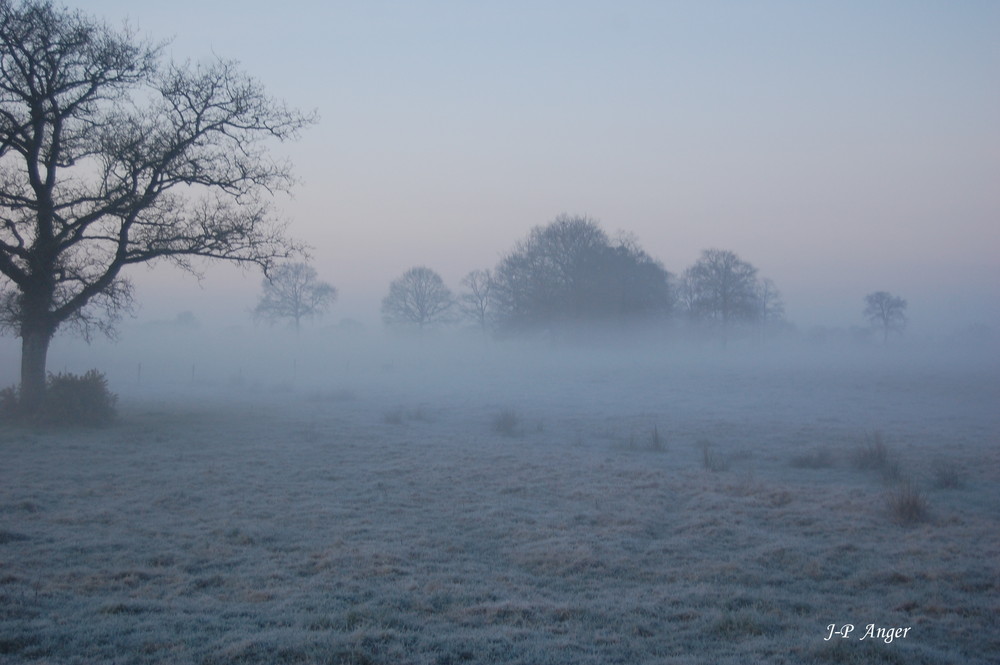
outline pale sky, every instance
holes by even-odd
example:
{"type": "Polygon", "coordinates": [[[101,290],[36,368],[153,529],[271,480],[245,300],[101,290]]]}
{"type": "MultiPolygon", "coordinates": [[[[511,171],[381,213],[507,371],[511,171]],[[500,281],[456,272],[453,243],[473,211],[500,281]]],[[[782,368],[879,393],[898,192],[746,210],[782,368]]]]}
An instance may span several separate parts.
{"type": "MultiPolygon", "coordinates": [[[[677,275],[709,247],[733,250],[774,281],[785,297],[788,317],[800,327],[860,325],[864,294],[888,289],[910,301],[911,330],[948,330],[979,322],[1000,325],[1000,2],[692,2],[470,1],[466,2],[206,1],[77,0],[74,4],[116,23],[127,17],[144,35],[173,39],[169,50],[176,59],[233,58],[293,107],[317,111],[321,119],[296,144],[278,149],[292,158],[302,184],[278,208],[292,223],[292,234],[313,246],[313,264],[342,294],[326,323],[353,316],[374,324],[389,281],[415,264],[435,268],[454,290],[468,270],[491,267],[527,230],[564,212],[597,218],[608,232],[627,231],[677,275]]],[[[259,277],[230,267],[209,270],[201,286],[166,267],[135,271],[141,319],[169,317],[186,308],[205,320],[221,314],[244,318],[256,299],[259,277]]]]}

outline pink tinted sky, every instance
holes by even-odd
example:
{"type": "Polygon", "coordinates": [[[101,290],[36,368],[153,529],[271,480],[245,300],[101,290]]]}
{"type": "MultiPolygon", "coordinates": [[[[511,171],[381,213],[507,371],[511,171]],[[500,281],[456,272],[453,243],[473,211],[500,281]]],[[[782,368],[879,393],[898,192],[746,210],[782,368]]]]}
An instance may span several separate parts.
{"type": "MultiPolygon", "coordinates": [[[[608,231],[628,230],[671,271],[679,274],[708,246],[734,250],[774,280],[786,298],[788,317],[800,326],[860,324],[863,295],[885,289],[909,298],[913,329],[943,331],[979,322],[1000,325],[1000,2],[483,2],[271,1],[138,3],[127,0],[93,0],[77,5],[116,23],[126,18],[146,36],[174,39],[167,51],[176,59],[236,58],[277,96],[322,118],[296,144],[279,149],[293,159],[302,184],[278,209],[293,222],[293,233],[313,246],[313,263],[342,293],[328,321],[350,316],[375,323],[388,282],[413,264],[436,268],[453,288],[470,269],[489,267],[531,228],[565,211],[598,218],[608,231]]],[[[246,321],[260,278],[232,268],[211,268],[202,286],[165,266],[134,272],[142,304],[139,319],[169,317],[186,308],[205,319],[224,316],[246,321]]]]}

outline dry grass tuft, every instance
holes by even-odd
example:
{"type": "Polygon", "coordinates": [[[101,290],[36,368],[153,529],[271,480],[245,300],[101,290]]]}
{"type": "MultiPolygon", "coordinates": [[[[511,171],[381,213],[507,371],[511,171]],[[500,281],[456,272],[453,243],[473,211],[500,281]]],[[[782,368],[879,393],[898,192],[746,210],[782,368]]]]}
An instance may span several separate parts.
{"type": "Polygon", "coordinates": [[[720,472],[728,470],[730,466],[729,459],[723,455],[712,449],[714,444],[710,441],[706,439],[699,439],[696,445],[702,449],[702,461],[704,469],[714,472],[720,472]]]}
{"type": "Polygon", "coordinates": [[[650,436],[648,450],[656,452],[664,452],[666,449],[666,440],[660,434],[656,425],[654,426],[650,436]]]}
{"type": "Polygon", "coordinates": [[[864,440],[855,451],[853,458],[854,466],[861,470],[870,470],[878,472],[885,481],[899,481],[902,477],[902,470],[899,462],[892,457],[890,450],[881,431],[877,430],[870,434],[866,434],[864,440]]]}
{"type": "Polygon", "coordinates": [[[881,431],[876,431],[870,434],[866,434],[863,441],[856,450],[853,457],[855,467],[861,469],[880,469],[889,463],[889,451],[881,431]]]}
{"type": "Polygon", "coordinates": [[[964,474],[956,463],[949,461],[942,461],[935,466],[934,477],[934,486],[939,489],[958,489],[963,487],[965,483],[964,474]]]}
{"type": "Polygon", "coordinates": [[[887,504],[893,521],[903,526],[907,526],[925,522],[929,520],[929,504],[925,496],[916,486],[908,482],[904,482],[899,484],[887,494],[887,504]]]}
{"type": "Polygon", "coordinates": [[[520,418],[514,410],[510,409],[504,409],[493,417],[492,427],[494,431],[504,436],[513,437],[518,435],[520,431],[520,418]]]}
{"type": "Polygon", "coordinates": [[[652,431],[646,436],[637,435],[636,433],[630,433],[628,438],[623,447],[630,451],[653,452],[666,452],[667,448],[666,438],[659,432],[658,427],[654,425],[652,431]]]}

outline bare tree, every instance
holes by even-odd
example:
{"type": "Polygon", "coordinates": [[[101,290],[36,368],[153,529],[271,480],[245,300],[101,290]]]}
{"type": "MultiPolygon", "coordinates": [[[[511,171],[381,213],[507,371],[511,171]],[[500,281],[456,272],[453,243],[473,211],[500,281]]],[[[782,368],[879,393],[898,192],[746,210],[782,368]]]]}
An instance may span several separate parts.
{"type": "Polygon", "coordinates": [[[720,326],[724,342],[728,340],[731,328],[737,321],[751,321],[757,318],[760,305],[757,275],[757,269],[749,263],[739,258],[734,252],[715,249],[704,250],[696,263],[685,271],[683,292],[689,308],[689,314],[696,320],[715,322],[720,326]]]}
{"type": "Polygon", "coordinates": [[[425,267],[413,267],[391,283],[388,295],[383,299],[381,308],[384,322],[389,326],[400,327],[415,327],[421,330],[431,325],[443,323],[448,321],[454,301],[451,291],[446,287],[441,277],[434,271],[425,267]]]}
{"type": "Polygon", "coordinates": [[[884,291],[879,291],[865,295],[865,302],[864,317],[873,327],[882,329],[883,335],[883,343],[887,342],[890,332],[902,333],[907,323],[907,317],[905,311],[907,307],[907,300],[884,291]]]}
{"type": "Polygon", "coordinates": [[[757,282],[756,288],[758,317],[762,323],[768,323],[779,322],[784,319],[785,309],[783,300],[780,293],[775,284],[770,278],[763,278],[757,282]]]}
{"type": "Polygon", "coordinates": [[[493,276],[491,270],[473,270],[464,277],[461,283],[467,290],[460,295],[459,305],[463,313],[478,324],[484,334],[488,331],[495,293],[493,276]]]}
{"type": "Polygon", "coordinates": [[[262,281],[262,293],[254,312],[255,319],[272,322],[284,319],[289,320],[297,334],[300,329],[302,320],[320,315],[326,312],[337,297],[337,291],[332,285],[318,280],[317,270],[305,263],[298,262],[280,265],[272,270],[270,275],[262,281]]]}
{"type": "Polygon", "coordinates": [[[91,16],[42,0],[0,0],[0,307],[1,323],[22,339],[21,402],[26,411],[39,409],[44,399],[46,360],[50,340],[59,327],[68,323],[88,337],[93,330],[112,332],[115,321],[131,306],[132,289],[122,271],[129,266],[164,259],[194,271],[193,258],[220,259],[269,269],[276,260],[297,254],[299,247],[284,236],[284,227],[270,215],[267,199],[292,185],[289,165],[268,158],[267,139],[290,140],[312,119],[271,98],[233,62],[220,60],[198,65],[163,63],[162,47],[138,40],[129,29],[116,30],[91,16]]]}

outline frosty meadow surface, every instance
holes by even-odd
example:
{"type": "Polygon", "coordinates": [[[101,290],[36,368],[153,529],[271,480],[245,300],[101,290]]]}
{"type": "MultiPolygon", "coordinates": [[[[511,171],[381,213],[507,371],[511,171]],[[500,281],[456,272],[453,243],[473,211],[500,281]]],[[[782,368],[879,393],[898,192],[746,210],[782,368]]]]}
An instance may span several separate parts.
{"type": "Polygon", "coordinates": [[[121,405],[120,422],[108,428],[77,431],[0,426],[0,663],[64,663],[988,663],[1000,652],[1000,452],[1000,377],[994,355],[962,360],[877,348],[822,358],[735,348],[722,352],[637,345],[614,352],[542,342],[535,346],[424,340],[379,347],[355,338],[327,356],[309,352],[311,341],[269,357],[246,354],[232,341],[199,358],[126,346],[104,360],[121,405]]]}

